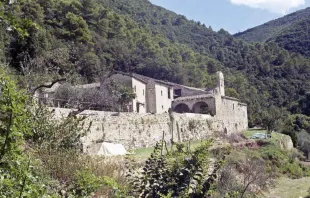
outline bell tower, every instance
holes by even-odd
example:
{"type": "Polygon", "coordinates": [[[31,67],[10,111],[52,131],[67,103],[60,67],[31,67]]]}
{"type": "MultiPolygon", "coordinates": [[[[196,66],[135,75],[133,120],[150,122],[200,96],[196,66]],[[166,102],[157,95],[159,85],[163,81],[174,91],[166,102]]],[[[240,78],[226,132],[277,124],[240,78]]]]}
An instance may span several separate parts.
{"type": "Polygon", "coordinates": [[[218,72],[217,73],[217,86],[219,90],[221,96],[225,96],[225,91],[224,80],[224,76],[222,72],[220,71],[218,72]]]}

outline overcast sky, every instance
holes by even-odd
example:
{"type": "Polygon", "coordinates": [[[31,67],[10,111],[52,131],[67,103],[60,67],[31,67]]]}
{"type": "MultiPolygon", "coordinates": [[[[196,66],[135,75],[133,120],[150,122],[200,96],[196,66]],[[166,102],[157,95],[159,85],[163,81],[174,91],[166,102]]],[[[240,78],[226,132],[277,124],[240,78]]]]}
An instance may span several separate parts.
{"type": "Polygon", "coordinates": [[[150,0],[152,3],[173,11],[179,14],[185,15],[188,19],[192,19],[196,21],[200,21],[207,26],[211,26],[215,30],[222,28],[233,34],[264,23],[303,8],[310,7],[310,0],[150,0]]]}

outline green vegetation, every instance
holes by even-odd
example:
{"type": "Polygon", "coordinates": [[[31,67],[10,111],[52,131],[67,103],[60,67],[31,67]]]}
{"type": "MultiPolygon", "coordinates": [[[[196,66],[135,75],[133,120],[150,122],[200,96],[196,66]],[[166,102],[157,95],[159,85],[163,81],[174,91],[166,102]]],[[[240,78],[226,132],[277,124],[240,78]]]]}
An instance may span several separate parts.
{"type": "Polygon", "coordinates": [[[297,114],[288,117],[285,121],[283,126],[282,127],[281,132],[290,136],[293,142],[294,146],[298,148],[302,151],[303,151],[307,159],[309,159],[310,149],[310,127],[309,122],[310,124],[310,119],[308,116],[297,114]]]}
{"type": "Polygon", "coordinates": [[[79,151],[81,145],[80,138],[88,130],[82,118],[67,117],[60,120],[54,120],[51,113],[42,107],[35,106],[28,97],[26,92],[17,88],[16,83],[8,73],[2,67],[0,70],[0,85],[1,89],[0,102],[0,109],[1,113],[0,124],[0,171],[1,175],[0,182],[0,193],[1,197],[60,197],[64,196],[71,197],[87,197],[100,189],[105,189],[105,193],[111,192],[111,187],[115,187],[115,181],[106,176],[115,176],[110,170],[117,170],[118,165],[111,163],[103,162],[101,158],[95,159],[82,155],[79,151]]]}
{"type": "Polygon", "coordinates": [[[238,33],[234,35],[237,38],[243,39],[247,42],[262,42],[271,43],[273,42],[292,53],[300,54],[308,58],[310,57],[309,38],[309,31],[308,31],[310,23],[310,8],[304,9],[275,20],[273,20],[264,24],[250,29],[244,32],[238,33]]]}
{"type": "Polygon", "coordinates": [[[80,151],[81,147],[80,137],[87,131],[83,118],[65,117],[59,121],[51,119],[52,114],[43,108],[33,105],[27,98],[23,91],[18,90],[15,83],[3,69],[0,74],[0,81],[3,92],[0,96],[1,124],[2,129],[0,135],[1,144],[0,173],[6,177],[1,177],[0,181],[1,195],[5,196],[74,197],[102,196],[107,197],[123,197],[143,195],[145,197],[160,197],[164,196],[171,197],[205,196],[218,197],[228,196],[241,197],[256,195],[255,191],[251,190],[251,185],[257,186],[262,190],[267,189],[276,176],[284,176],[294,178],[309,176],[309,170],[297,162],[298,153],[281,150],[276,141],[269,141],[255,149],[232,149],[228,146],[215,149],[211,148],[212,140],[197,142],[190,144],[174,144],[170,149],[164,142],[158,143],[148,159],[143,164],[127,161],[127,169],[129,173],[125,175],[122,159],[108,159],[101,157],[84,156],[80,151]],[[215,180],[216,172],[220,173],[220,180],[215,180]],[[244,182],[237,181],[239,177],[244,178],[244,182]]]}
{"type": "Polygon", "coordinates": [[[250,126],[261,124],[266,111],[273,105],[283,111],[306,113],[306,108],[303,101],[309,88],[309,81],[310,65],[307,59],[296,53],[290,53],[272,42],[264,44],[248,44],[235,38],[227,32],[223,30],[216,32],[200,23],[188,20],[182,16],[153,5],[148,0],[123,0],[117,1],[97,0],[69,0],[53,1],[49,0],[31,1],[20,0],[16,4],[4,6],[4,12],[10,12],[23,26],[23,30],[27,32],[26,36],[19,36],[18,31],[6,31],[5,25],[0,26],[1,34],[0,44],[2,54],[0,58],[22,75],[21,80],[24,87],[32,87],[58,76],[65,76],[71,83],[94,82],[110,70],[119,70],[127,72],[136,72],[147,76],[202,88],[211,87],[214,83],[214,73],[219,70],[223,70],[226,76],[226,84],[229,88],[227,94],[240,98],[249,105],[250,126]],[[31,24],[25,23],[26,18],[31,24]]]}
{"type": "Polygon", "coordinates": [[[294,26],[297,23],[305,19],[310,17],[309,7],[305,9],[295,12],[278,19],[274,20],[271,21],[259,26],[250,29],[243,32],[238,33],[234,35],[235,37],[240,38],[246,41],[247,42],[263,42],[275,37],[276,36],[284,30],[287,30],[294,26]]]}
{"type": "MultiPolygon", "coordinates": [[[[129,169],[129,184],[131,187],[131,192],[134,197],[138,196],[159,198],[164,196],[173,197],[208,197],[211,195],[216,176],[216,172],[220,167],[221,162],[214,162],[210,170],[211,164],[209,157],[209,151],[212,141],[207,141],[193,150],[186,149],[185,146],[180,144],[176,145],[176,149],[168,150],[165,146],[164,140],[160,143],[157,143],[151,156],[145,161],[145,165],[142,167],[142,171],[137,172],[135,167],[129,169]],[[163,154],[164,148],[167,152],[164,156],[163,154]]],[[[224,154],[221,160],[225,158],[224,154]]]]}
{"type": "Polygon", "coordinates": [[[283,177],[282,177],[277,180],[277,184],[275,187],[275,188],[270,189],[270,192],[265,194],[265,196],[270,197],[293,198],[291,197],[305,197],[308,195],[308,191],[309,187],[310,179],[309,177],[298,179],[291,179],[283,177]]]}
{"type": "MultiPolygon", "coordinates": [[[[50,79],[66,77],[69,83],[96,82],[104,75],[114,70],[133,72],[160,79],[203,88],[211,87],[214,82],[214,73],[222,69],[227,77],[228,95],[240,98],[249,105],[250,126],[264,126],[269,133],[276,129],[291,136],[295,145],[309,158],[310,148],[309,114],[310,61],[299,53],[308,56],[307,45],[299,48],[297,44],[287,39],[287,30],[294,36],[306,36],[301,27],[308,24],[307,20],[295,23],[298,13],[288,16],[288,20],[281,29],[281,20],[276,22],[281,30],[276,39],[266,43],[246,43],[235,38],[224,30],[216,32],[200,23],[188,20],[182,16],[153,5],[148,0],[35,0],[19,0],[15,4],[0,1],[0,65],[8,64],[10,72],[6,72],[1,65],[0,76],[1,93],[0,98],[0,195],[4,197],[88,197],[92,196],[115,197],[138,196],[150,197],[197,196],[242,197],[256,195],[250,188],[252,184],[263,190],[268,188],[268,184],[277,176],[283,176],[294,178],[309,176],[309,170],[300,164],[295,158],[303,159],[299,153],[281,150],[277,144],[277,133],[272,133],[273,138],[254,148],[241,150],[237,149],[222,148],[210,154],[211,141],[191,144],[190,148],[182,144],[175,144],[169,149],[162,143],[157,145],[144,164],[143,171],[138,172],[134,164],[129,164],[130,173],[126,181],[123,162],[107,162],[106,158],[85,156],[81,152],[81,137],[86,133],[88,128],[82,117],[69,116],[57,121],[52,118],[52,114],[42,107],[33,105],[27,91],[50,79]],[[217,171],[221,171],[221,182],[216,182],[214,177],[217,171]],[[210,163],[210,157],[218,158],[215,163],[210,163]],[[13,73],[17,80],[14,81],[9,73],[13,73]],[[282,45],[293,49],[284,50],[282,45]],[[240,182],[237,178],[242,178],[244,182],[240,182]]],[[[121,105],[133,96],[131,90],[122,90],[117,102],[121,105]]],[[[137,150],[137,156],[143,158],[149,154],[150,150],[137,150]]],[[[190,128],[194,130],[196,123],[191,121],[190,128]]],[[[301,13],[307,14],[307,9],[301,13]]],[[[245,132],[249,135],[253,132],[245,132]]]]}
{"type": "MultiPolygon", "coordinates": [[[[132,157],[136,160],[138,161],[145,160],[150,156],[154,149],[153,147],[151,148],[146,148],[136,149],[132,151],[133,153],[132,157]]],[[[201,141],[184,142],[183,144],[189,146],[191,150],[192,150],[200,146],[207,141],[203,140],[201,141]]],[[[176,145],[174,145],[173,144],[172,149],[176,149],[176,145]]],[[[167,146],[170,148],[171,148],[171,146],[167,146]]]]}

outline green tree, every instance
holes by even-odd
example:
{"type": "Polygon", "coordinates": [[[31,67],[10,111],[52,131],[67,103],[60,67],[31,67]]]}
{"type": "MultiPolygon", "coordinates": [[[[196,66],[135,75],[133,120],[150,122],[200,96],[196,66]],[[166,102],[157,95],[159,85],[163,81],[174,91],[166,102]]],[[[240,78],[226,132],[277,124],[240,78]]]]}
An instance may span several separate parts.
{"type": "Polygon", "coordinates": [[[42,197],[46,192],[45,188],[36,176],[38,173],[37,167],[33,165],[36,163],[23,149],[25,145],[24,137],[31,134],[31,126],[29,108],[26,106],[27,102],[27,97],[25,92],[18,90],[15,83],[1,67],[0,72],[0,84],[1,88],[0,101],[0,110],[1,114],[0,119],[0,175],[1,173],[0,182],[0,197],[22,197],[26,196],[33,197],[42,197]]]}
{"type": "Polygon", "coordinates": [[[91,41],[92,37],[89,28],[88,30],[88,25],[84,19],[80,16],[76,15],[73,13],[70,12],[66,14],[66,19],[65,24],[68,29],[67,30],[64,34],[66,36],[70,39],[75,39],[79,42],[85,42],[87,43],[91,41]]]}
{"type": "Polygon", "coordinates": [[[268,110],[263,112],[262,119],[263,128],[264,127],[266,128],[268,133],[271,134],[276,128],[280,128],[280,126],[278,126],[281,120],[284,115],[282,113],[280,109],[274,106],[271,106],[268,110]]]}

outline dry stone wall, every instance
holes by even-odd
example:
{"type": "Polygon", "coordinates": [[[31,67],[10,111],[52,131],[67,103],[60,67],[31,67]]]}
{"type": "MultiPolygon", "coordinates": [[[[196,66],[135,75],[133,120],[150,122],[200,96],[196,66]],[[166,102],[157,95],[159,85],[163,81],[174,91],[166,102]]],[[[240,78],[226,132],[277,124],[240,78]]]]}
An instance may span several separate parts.
{"type": "MultiPolygon", "coordinates": [[[[199,140],[208,138],[215,132],[224,130],[231,126],[235,130],[236,123],[229,123],[229,125],[223,121],[209,115],[191,114],[175,114],[177,113],[151,114],[123,113],[117,113],[97,111],[85,111],[80,114],[82,116],[87,116],[86,122],[92,122],[92,124],[89,132],[82,140],[85,152],[94,144],[102,142],[110,142],[123,144],[126,149],[140,148],[145,147],[151,147],[163,138],[169,143],[172,138],[175,142],[179,142],[199,140]]],[[[58,108],[54,110],[56,119],[67,115],[72,110],[58,108]]]]}

